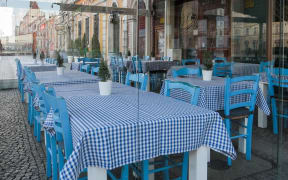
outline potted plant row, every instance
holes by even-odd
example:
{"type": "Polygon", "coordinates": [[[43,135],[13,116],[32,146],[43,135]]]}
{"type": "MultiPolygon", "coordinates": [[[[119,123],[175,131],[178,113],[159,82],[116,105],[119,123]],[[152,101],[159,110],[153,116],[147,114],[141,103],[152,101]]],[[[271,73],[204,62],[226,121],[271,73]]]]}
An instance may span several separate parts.
{"type": "Polygon", "coordinates": [[[212,77],[213,69],[213,61],[212,63],[213,57],[213,53],[208,51],[204,51],[203,54],[203,65],[202,70],[203,80],[206,81],[211,81],[212,77]]]}
{"type": "Polygon", "coordinates": [[[42,50],[40,55],[41,65],[45,64],[44,63],[44,61],[45,55],[43,51],[42,50]]]}
{"type": "Polygon", "coordinates": [[[57,75],[63,75],[64,73],[64,67],[63,62],[64,62],[63,58],[57,50],[57,60],[56,58],[57,62],[57,75]]]}
{"type": "Polygon", "coordinates": [[[101,60],[100,64],[99,71],[98,75],[100,79],[99,86],[100,95],[110,95],[112,90],[112,83],[111,78],[110,80],[111,75],[108,68],[107,62],[103,60],[101,60]]]}

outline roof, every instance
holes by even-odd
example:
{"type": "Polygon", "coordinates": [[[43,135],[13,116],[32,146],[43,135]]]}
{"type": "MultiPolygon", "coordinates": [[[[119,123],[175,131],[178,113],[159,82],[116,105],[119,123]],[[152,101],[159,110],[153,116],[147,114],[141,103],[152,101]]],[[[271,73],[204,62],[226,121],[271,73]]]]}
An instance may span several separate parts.
{"type": "Polygon", "coordinates": [[[35,1],[30,1],[30,9],[39,9],[38,3],[35,1]]]}

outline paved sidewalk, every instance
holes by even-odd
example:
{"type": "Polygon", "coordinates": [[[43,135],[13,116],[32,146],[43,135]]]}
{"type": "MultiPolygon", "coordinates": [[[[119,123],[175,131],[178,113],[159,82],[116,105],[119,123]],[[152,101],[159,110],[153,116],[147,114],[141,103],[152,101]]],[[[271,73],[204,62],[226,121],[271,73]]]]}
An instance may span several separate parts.
{"type": "Polygon", "coordinates": [[[0,179],[7,180],[18,180],[33,179],[37,180],[46,179],[45,166],[45,156],[44,151],[40,143],[37,143],[33,135],[32,128],[31,129],[27,122],[26,107],[20,102],[20,98],[17,88],[12,90],[1,90],[0,93],[0,161],[0,179]]]}

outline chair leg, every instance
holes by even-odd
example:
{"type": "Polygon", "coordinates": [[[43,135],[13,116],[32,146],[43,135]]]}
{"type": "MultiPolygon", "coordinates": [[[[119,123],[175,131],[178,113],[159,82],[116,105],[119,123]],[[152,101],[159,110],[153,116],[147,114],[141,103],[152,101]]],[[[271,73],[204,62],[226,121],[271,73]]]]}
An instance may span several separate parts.
{"type": "MultiPolygon", "coordinates": [[[[37,141],[40,142],[41,140],[41,122],[38,122],[37,120],[37,141]]],[[[40,116],[40,115],[39,114],[39,116],[40,116]]]]}
{"type": "Polygon", "coordinates": [[[182,180],[187,180],[188,172],[188,166],[189,156],[189,152],[185,152],[183,157],[183,161],[182,164],[183,162],[182,167],[182,180]]]}
{"type": "Polygon", "coordinates": [[[46,144],[46,175],[48,178],[51,177],[52,173],[51,175],[51,155],[49,151],[49,147],[51,147],[50,139],[49,135],[45,132],[46,134],[45,138],[46,144]]]}
{"type": "Polygon", "coordinates": [[[272,112],[273,126],[273,132],[274,134],[278,134],[278,126],[277,111],[276,101],[273,97],[271,100],[272,112]]]}
{"type": "Polygon", "coordinates": [[[129,179],[129,166],[128,165],[124,165],[122,168],[121,173],[121,179],[119,180],[125,180],[129,179]]]}
{"type": "MultiPolygon", "coordinates": [[[[225,119],[225,124],[229,137],[231,137],[231,128],[230,119],[225,118],[227,119],[225,119]]],[[[229,167],[230,166],[232,165],[232,161],[231,158],[228,157],[227,159],[228,163],[227,161],[229,167]]]]}
{"type": "Polygon", "coordinates": [[[149,180],[149,160],[145,160],[143,161],[142,162],[142,180],[149,180]]]}
{"type": "MultiPolygon", "coordinates": [[[[167,169],[163,171],[164,175],[164,180],[169,180],[169,169],[167,169]]],[[[169,166],[169,163],[168,156],[164,156],[164,165],[165,167],[169,166]]]]}
{"type": "Polygon", "coordinates": [[[246,147],[246,160],[251,160],[251,156],[252,142],[252,136],[253,120],[253,115],[250,115],[248,118],[247,136],[246,147]]]}
{"type": "Polygon", "coordinates": [[[51,142],[52,158],[52,180],[58,180],[58,166],[57,168],[58,164],[57,157],[56,140],[54,135],[52,138],[51,136],[51,142]]]}

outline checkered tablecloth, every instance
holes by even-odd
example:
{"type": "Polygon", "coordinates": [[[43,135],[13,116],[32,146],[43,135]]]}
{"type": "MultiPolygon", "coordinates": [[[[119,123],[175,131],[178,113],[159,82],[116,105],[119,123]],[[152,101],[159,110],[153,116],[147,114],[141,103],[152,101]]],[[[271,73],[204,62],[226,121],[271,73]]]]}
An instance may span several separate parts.
{"type": "MultiPolygon", "coordinates": [[[[142,69],[143,73],[151,72],[152,71],[168,70],[171,68],[169,67],[176,66],[178,62],[179,61],[162,61],[159,60],[155,61],[141,61],[142,63],[142,69]]],[[[128,71],[131,72],[133,71],[133,67],[132,62],[133,61],[129,60],[124,63],[128,71]]]]}
{"type": "Polygon", "coordinates": [[[255,73],[258,73],[259,71],[260,65],[258,64],[241,63],[239,63],[235,62],[234,64],[233,62],[232,69],[232,74],[238,76],[242,76],[251,75],[255,73]]]}
{"type": "Polygon", "coordinates": [[[35,73],[36,77],[40,82],[46,86],[64,85],[69,84],[75,84],[90,83],[94,83],[99,81],[99,77],[88,74],[83,72],[75,71],[66,71],[65,70],[64,75],[57,75],[57,73],[52,71],[49,71],[45,72],[39,72],[35,73]]]}
{"type": "MultiPolygon", "coordinates": [[[[175,81],[181,81],[186,82],[192,85],[200,87],[200,93],[198,101],[198,106],[209,109],[215,111],[224,110],[225,78],[213,77],[211,81],[203,81],[202,78],[192,77],[194,78],[169,78],[170,80],[175,81]]],[[[270,114],[270,110],[266,100],[261,89],[259,87],[258,90],[256,100],[256,104],[259,108],[263,110],[264,113],[268,115],[270,114]]],[[[170,92],[171,97],[185,101],[189,103],[191,98],[189,94],[179,89],[175,89],[170,92]]],[[[247,82],[233,84],[232,88],[236,90],[251,87],[251,83],[247,82]]],[[[241,102],[245,101],[251,96],[245,95],[238,96],[232,97],[232,103],[241,102]]],[[[160,94],[164,94],[165,83],[163,83],[160,94]]]]}
{"type": "Polygon", "coordinates": [[[32,72],[36,72],[49,71],[56,71],[56,65],[52,64],[45,64],[41,65],[43,64],[39,64],[35,65],[34,64],[30,65],[23,65],[30,68],[32,72]]]}
{"type": "Polygon", "coordinates": [[[81,171],[89,166],[95,166],[108,169],[112,169],[127,164],[164,155],[179,153],[195,150],[202,146],[207,146],[216,151],[224,154],[234,159],[236,158],[236,153],[229,137],[222,119],[218,113],[180,101],[154,93],[139,91],[135,88],[130,87],[120,84],[113,83],[112,95],[108,96],[100,96],[96,88],[93,95],[91,94],[82,96],[77,92],[84,88],[88,91],[94,87],[91,83],[88,87],[75,84],[69,85],[70,92],[62,87],[55,87],[56,95],[65,97],[70,118],[74,150],[65,164],[63,169],[60,174],[61,179],[76,179],[81,171]]]}

